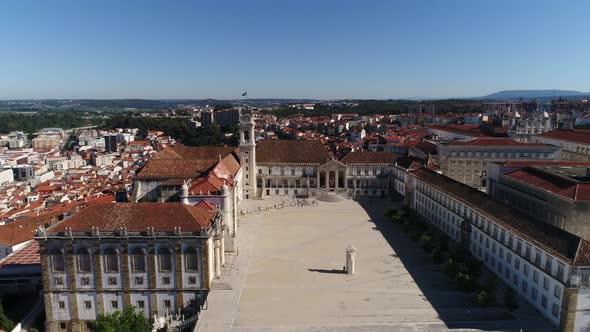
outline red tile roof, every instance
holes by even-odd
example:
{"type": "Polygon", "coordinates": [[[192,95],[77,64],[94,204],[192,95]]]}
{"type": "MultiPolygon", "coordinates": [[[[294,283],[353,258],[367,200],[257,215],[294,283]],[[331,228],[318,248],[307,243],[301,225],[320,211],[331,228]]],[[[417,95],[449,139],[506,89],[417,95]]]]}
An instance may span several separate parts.
{"type": "Polygon", "coordinates": [[[93,227],[97,227],[99,231],[110,232],[117,232],[126,227],[128,232],[145,232],[152,226],[155,232],[173,232],[175,227],[180,227],[182,232],[198,232],[209,227],[217,212],[204,210],[189,205],[178,203],[97,203],[90,206],[73,216],[47,229],[47,233],[60,233],[69,228],[74,232],[91,232],[93,227]]]}
{"type": "Polygon", "coordinates": [[[388,152],[349,152],[345,157],[340,160],[343,164],[350,165],[369,165],[373,164],[386,165],[394,165],[396,160],[398,156],[392,153],[388,152]]]}
{"type": "Polygon", "coordinates": [[[573,234],[547,223],[541,222],[519,211],[505,203],[501,202],[478,190],[445,176],[424,168],[421,168],[411,172],[412,175],[457,199],[473,209],[481,211],[491,218],[502,227],[531,243],[577,266],[590,266],[590,244],[585,240],[573,234]]]}
{"type": "Polygon", "coordinates": [[[209,176],[199,178],[191,183],[189,190],[190,194],[196,195],[207,194],[220,191],[224,183],[224,181],[218,178],[212,174],[208,175],[209,176]]]}
{"type": "Polygon", "coordinates": [[[542,143],[525,143],[514,141],[513,139],[509,138],[485,137],[481,137],[470,141],[456,141],[449,143],[449,145],[456,146],[550,146],[542,143]]]}
{"type": "Polygon", "coordinates": [[[34,265],[42,263],[40,260],[39,245],[37,241],[32,241],[24,246],[24,247],[0,260],[0,267],[8,265],[34,265]]]}
{"type": "Polygon", "coordinates": [[[559,130],[550,131],[539,135],[540,136],[552,139],[556,139],[558,140],[578,143],[585,144],[590,144],[590,133],[583,131],[571,131],[559,130]]]}
{"type": "Polygon", "coordinates": [[[214,204],[207,200],[202,200],[202,201],[195,205],[195,207],[205,210],[217,210],[218,208],[214,204]]]}
{"type": "Polygon", "coordinates": [[[505,174],[504,176],[523,183],[527,186],[532,186],[569,199],[579,201],[583,200],[586,201],[590,200],[590,183],[579,182],[571,179],[554,175],[550,173],[544,172],[533,167],[527,167],[505,174]]]}
{"type": "Polygon", "coordinates": [[[261,140],[256,147],[256,162],[261,165],[266,164],[314,164],[321,165],[329,160],[329,156],[328,152],[321,142],[316,140],[261,140]]]}

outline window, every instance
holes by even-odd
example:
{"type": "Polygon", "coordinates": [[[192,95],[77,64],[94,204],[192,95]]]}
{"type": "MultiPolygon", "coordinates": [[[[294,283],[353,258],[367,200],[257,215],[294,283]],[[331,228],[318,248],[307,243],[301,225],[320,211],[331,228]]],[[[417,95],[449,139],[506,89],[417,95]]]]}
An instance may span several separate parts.
{"type": "Polygon", "coordinates": [[[165,285],[169,285],[170,283],[170,278],[168,277],[163,277],[162,280],[162,284],[165,285]]]}
{"type": "Polygon", "coordinates": [[[63,249],[57,249],[59,250],[54,250],[51,255],[51,260],[53,272],[59,272],[64,273],[65,271],[65,254],[63,249]]]}
{"type": "Polygon", "coordinates": [[[144,249],[136,248],[135,248],[132,253],[132,271],[135,272],[146,272],[146,253],[144,249]]]}
{"type": "Polygon", "coordinates": [[[136,302],[136,307],[140,309],[143,309],[145,306],[145,304],[143,300],[140,300],[136,302]]]}
{"type": "Polygon", "coordinates": [[[528,264],[524,264],[523,267],[523,272],[525,276],[528,276],[529,274],[529,268],[528,264]]]}
{"type": "Polygon", "coordinates": [[[515,258],[514,265],[517,271],[518,269],[519,271],[520,265],[520,260],[517,258],[515,258]]]}
{"type": "Polygon", "coordinates": [[[172,270],[172,254],[169,248],[161,248],[159,251],[158,255],[159,261],[159,268],[160,272],[171,272],[172,270]]]}
{"type": "Polygon", "coordinates": [[[60,329],[61,329],[65,330],[67,327],[67,326],[66,322],[60,322],[59,325],[60,329]]]}
{"type": "Polygon", "coordinates": [[[510,264],[511,264],[512,259],[512,255],[511,253],[507,253],[506,258],[507,263],[510,264]]]}
{"type": "Polygon", "coordinates": [[[544,308],[548,307],[547,306],[547,300],[546,296],[542,295],[541,300],[541,306],[544,308]]]}
{"type": "Polygon", "coordinates": [[[82,277],[80,280],[81,285],[88,285],[90,284],[90,280],[89,277],[82,277]]]}
{"type": "Polygon", "coordinates": [[[555,302],[552,307],[552,312],[553,316],[558,317],[559,313],[559,307],[555,302]]]}
{"type": "Polygon", "coordinates": [[[517,245],[516,250],[517,254],[522,254],[522,240],[520,239],[517,240],[517,245]]]}
{"type": "Polygon", "coordinates": [[[531,291],[531,299],[536,301],[537,297],[537,290],[536,288],[532,288],[531,291]]]}
{"type": "Polygon", "coordinates": [[[77,257],[78,269],[79,272],[91,272],[91,261],[90,250],[88,249],[79,249],[77,253],[77,257]]]}
{"type": "Polygon", "coordinates": [[[562,263],[558,263],[557,272],[557,279],[563,281],[564,277],[564,265],[562,263]]]}
{"type": "Polygon", "coordinates": [[[543,287],[545,290],[549,290],[549,279],[546,277],[544,277],[543,283],[543,287]]]}
{"type": "Polygon", "coordinates": [[[188,284],[192,284],[192,285],[196,284],[196,279],[197,281],[196,277],[192,276],[194,277],[189,277],[188,280],[188,284]]]}
{"type": "Polygon", "coordinates": [[[65,302],[63,301],[58,301],[58,309],[65,309],[65,302]]]}
{"type": "Polygon", "coordinates": [[[83,304],[83,308],[86,309],[90,309],[92,308],[91,301],[84,301],[83,304]]]}
{"type": "Polygon", "coordinates": [[[521,284],[522,291],[525,293],[527,292],[528,285],[526,281],[524,279],[521,284]]]}
{"type": "Polygon", "coordinates": [[[551,274],[552,270],[552,257],[547,255],[546,258],[544,270],[548,273],[551,274]]]}
{"type": "Polygon", "coordinates": [[[108,284],[111,285],[117,285],[117,278],[115,277],[109,277],[108,280],[108,284]]]}
{"type": "Polygon", "coordinates": [[[163,303],[165,308],[170,308],[171,306],[171,301],[169,300],[164,300],[163,303]]]}
{"type": "Polygon", "coordinates": [[[186,271],[191,272],[197,272],[198,270],[198,253],[196,249],[194,248],[187,248],[185,251],[185,265],[186,271]]]}
{"type": "Polygon", "coordinates": [[[561,296],[561,288],[557,285],[555,285],[554,290],[554,295],[558,300],[561,296]]]}
{"type": "Polygon", "coordinates": [[[535,256],[535,264],[540,267],[541,267],[541,253],[537,248],[535,256]]]}
{"type": "Polygon", "coordinates": [[[138,285],[143,285],[144,278],[142,277],[135,277],[135,283],[138,285]]]}
{"type": "Polygon", "coordinates": [[[57,285],[63,285],[63,278],[61,277],[55,277],[54,280],[54,284],[57,285]]]}
{"type": "Polygon", "coordinates": [[[519,278],[518,279],[518,274],[516,273],[514,273],[513,278],[513,282],[516,287],[518,286],[519,278]]]}
{"type": "Polygon", "coordinates": [[[538,272],[537,270],[533,270],[533,280],[536,284],[538,281],[538,272]]]}
{"type": "Polygon", "coordinates": [[[530,261],[531,257],[531,247],[530,245],[526,245],[525,254],[525,259],[529,261],[530,261]]]}
{"type": "Polygon", "coordinates": [[[111,273],[115,273],[119,271],[119,259],[118,250],[113,248],[110,248],[105,250],[104,254],[105,268],[105,272],[111,273]]]}
{"type": "Polygon", "coordinates": [[[110,306],[111,304],[111,308],[116,309],[118,308],[118,301],[111,301],[110,306]]]}

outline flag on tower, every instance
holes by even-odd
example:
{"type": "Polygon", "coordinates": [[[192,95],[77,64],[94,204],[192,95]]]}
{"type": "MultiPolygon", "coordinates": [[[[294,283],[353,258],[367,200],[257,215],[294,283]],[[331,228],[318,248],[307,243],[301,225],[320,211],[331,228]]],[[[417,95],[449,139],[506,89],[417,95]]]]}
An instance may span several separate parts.
{"type": "Polygon", "coordinates": [[[241,95],[242,96],[247,96],[247,91],[248,90],[244,91],[241,95]]]}

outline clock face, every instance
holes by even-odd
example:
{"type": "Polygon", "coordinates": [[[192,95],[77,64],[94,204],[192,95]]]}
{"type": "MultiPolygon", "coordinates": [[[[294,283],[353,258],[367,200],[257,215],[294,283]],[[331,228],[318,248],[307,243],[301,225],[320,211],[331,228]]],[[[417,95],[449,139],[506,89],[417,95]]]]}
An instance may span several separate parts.
{"type": "Polygon", "coordinates": [[[251,117],[249,114],[244,114],[242,117],[242,122],[245,123],[250,123],[251,117]]]}

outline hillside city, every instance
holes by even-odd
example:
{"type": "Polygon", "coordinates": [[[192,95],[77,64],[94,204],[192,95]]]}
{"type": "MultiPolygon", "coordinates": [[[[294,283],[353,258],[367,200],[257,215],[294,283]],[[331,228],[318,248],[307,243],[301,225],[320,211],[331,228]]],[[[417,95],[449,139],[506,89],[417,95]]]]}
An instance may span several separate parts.
{"type": "Polygon", "coordinates": [[[47,124],[60,107],[48,102],[15,101],[3,104],[4,128],[10,130],[0,135],[0,292],[3,296],[0,323],[3,330],[93,331],[100,314],[111,314],[130,306],[147,320],[147,331],[205,331],[280,330],[284,326],[316,331],[368,330],[377,331],[412,326],[418,330],[443,331],[448,329],[586,331],[590,325],[590,242],[589,207],[590,175],[590,105],[587,99],[557,98],[549,101],[525,100],[364,101],[360,100],[300,101],[230,101],[208,104],[125,105],[127,110],[98,111],[66,100],[69,116],[80,119],[78,126],[17,128],[19,119],[49,114],[47,124]]]}

